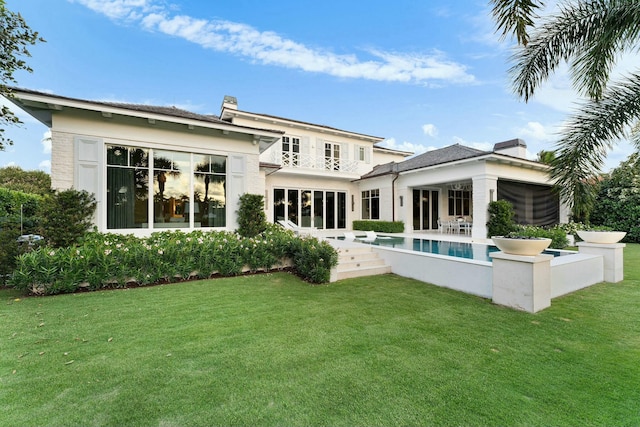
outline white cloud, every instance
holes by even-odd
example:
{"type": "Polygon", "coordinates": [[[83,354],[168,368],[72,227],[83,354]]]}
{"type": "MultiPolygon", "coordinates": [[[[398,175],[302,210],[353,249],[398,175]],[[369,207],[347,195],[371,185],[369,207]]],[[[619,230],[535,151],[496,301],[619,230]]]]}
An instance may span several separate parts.
{"type": "Polygon", "coordinates": [[[19,166],[13,161],[11,161],[7,163],[2,167],[8,167],[19,166]]]}
{"type": "Polygon", "coordinates": [[[437,137],[438,133],[438,130],[435,125],[431,124],[426,124],[422,126],[422,129],[425,135],[426,135],[433,138],[437,137]]]}
{"type": "Polygon", "coordinates": [[[460,137],[454,136],[453,139],[453,143],[458,144],[485,151],[492,151],[495,143],[485,142],[471,142],[467,141],[460,137]]]}
{"type": "Polygon", "coordinates": [[[421,154],[435,147],[427,147],[421,144],[413,143],[406,141],[399,143],[393,138],[388,138],[377,145],[391,149],[411,152],[416,155],[421,154]]]}
{"type": "Polygon", "coordinates": [[[300,43],[284,38],[272,31],[260,31],[248,25],[229,21],[199,19],[183,15],[171,15],[168,9],[156,4],[151,0],[73,0],[116,21],[137,22],[146,30],[159,32],[175,37],[179,37],[208,49],[229,53],[247,58],[260,64],[271,65],[330,75],[342,78],[355,78],[368,80],[402,82],[429,85],[440,85],[444,82],[460,84],[470,84],[476,81],[475,77],[468,73],[465,66],[448,59],[445,54],[439,51],[428,53],[396,53],[373,50],[364,53],[370,58],[365,60],[359,58],[354,54],[337,54],[326,50],[310,48],[300,43]]]}
{"type": "Polygon", "coordinates": [[[43,153],[46,154],[51,154],[52,143],[51,138],[51,133],[50,131],[46,131],[43,135],[41,142],[43,146],[43,153]]]}
{"type": "Polygon", "coordinates": [[[51,169],[51,161],[49,160],[43,160],[45,161],[41,161],[38,166],[38,169],[48,173],[50,173],[51,169]]]}
{"type": "Polygon", "coordinates": [[[532,139],[543,142],[551,142],[557,140],[557,135],[553,132],[549,132],[547,128],[542,124],[538,122],[528,122],[526,126],[515,131],[517,136],[527,141],[532,139]]]}

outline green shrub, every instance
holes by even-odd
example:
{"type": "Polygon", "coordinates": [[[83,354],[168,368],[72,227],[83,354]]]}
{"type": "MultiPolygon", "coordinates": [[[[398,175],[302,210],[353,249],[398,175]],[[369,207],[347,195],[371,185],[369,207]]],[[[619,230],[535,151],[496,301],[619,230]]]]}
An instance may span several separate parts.
{"type": "Polygon", "coordinates": [[[299,276],[313,283],[329,283],[331,268],[337,265],[338,261],[338,255],[334,248],[328,243],[324,241],[320,241],[313,237],[304,237],[291,240],[291,252],[294,266],[299,276]]]}
{"type": "Polygon", "coordinates": [[[512,204],[505,200],[499,200],[488,203],[488,214],[489,218],[487,224],[487,237],[496,236],[506,236],[510,233],[517,230],[517,226],[513,219],[515,214],[512,204]]]}
{"type": "Polygon", "coordinates": [[[240,204],[238,212],[238,227],[237,232],[240,236],[247,237],[254,237],[263,232],[266,228],[266,218],[264,210],[264,197],[260,195],[246,193],[241,195],[239,201],[240,204]]]}
{"type": "Polygon", "coordinates": [[[42,196],[11,190],[4,188],[0,188],[0,229],[7,227],[19,227],[22,225],[23,234],[34,234],[39,226],[40,220],[38,215],[39,207],[42,202],[42,196]]]}
{"type": "Polygon", "coordinates": [[[530,237],[547,238],[553,239],[549,247],[555,249],[562,249],[568,245],[568,241],[566,237],[567,233],[558,227],[548,228],[544,228],[535,226],[521,225],[517,225],[515,230],[507,234],[511,236],[530,237]]]}
{"type": "Polygon", "coordinates": [[[47,244],[53,247],[67,247],[79,242],[90,228],[92,224],[92,218],[95,211],[96,205],[95,197],[86,191],[80,191],[73,189],[57,191],[49,195],[45,196],[40,206],[41,216],[41,234],[47,239],[47,244]]]}
{"type": "Polygon", "coordinates": [[[186,233],[177,230],[153,233],[149,238],[140,238],[130,235],[104,234],[95,232],[87,233],[80,244],[64,248],[40,248],[17,257],[16,268],[8,283],[23,292],[40,295],[123,287],[132,284],[143,285],[162,282],[173,282],[191,278],[207,278],[216,275],[229,276],[241,274],[246,267],[251,271],[281,269],[287,259],[293,259],[295,270],[300,276],[313,283],[329,282],[331,268],[337,264],[337,254],[331,245],[313,238],[298,238],[292,232],[273,225],[268,225],[263,233],[255,237],[245,238],[233,232],[221,231],[197,231],[186,233]]]}
{"type": "Polygon", "coordinates": [[[26,243],[18,243],[17,238],[22,234],[37,234],[40,220],[37,214],[39,205],[41,203],[42,197],[38,195],[25,193],[4,188],[0,188],[0,284],[5,284],[12,273],[16,265],[16,257],[21,254],[27,252],[40,245],[42,242],[26,243]]]}
{"type": "Polygon", "coordinates": [[[353,230],[372,231],[378,232],[393,233],[402,233],[404,230],[404,223],[401,221],[393,221],[361,220],[354,220],[353,223],[353,230]]]}
{"type": "Polygon", "coordinates": [[[591,225],[608,226],[610,230],[623,231],[628,232],[622,242],[640,242],[640,153],[633,153],[609,174],[605,176],[599,185],[595,203],[590,217],[591,225]]]}
{"type": "Polygon", "coordinates": [[[576,222],[570,221],[572,222],[558,224],[554,227],[561,230],[566,234],[577,236],[577,231],[582,230],[586,230],[588,227],[584,224],[581,222],[576,222]]]}

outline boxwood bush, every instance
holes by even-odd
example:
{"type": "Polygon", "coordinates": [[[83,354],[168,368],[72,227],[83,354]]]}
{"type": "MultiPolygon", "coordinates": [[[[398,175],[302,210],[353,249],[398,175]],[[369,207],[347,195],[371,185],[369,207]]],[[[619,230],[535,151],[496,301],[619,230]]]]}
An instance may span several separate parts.
{"type": "Polygon", "coordinates": [[[353,223],[353,230],[372,231],[378,232],[395,233],[402,233],[404,230],[404,223],[401,221],[393,221],[363,220],[354,220],[353,223]]]}
{"type": "Polygon", "coordinates": [[[140,238],[129,235],[88,233],[82,243],[64,248],[43,247],[17,257],[16,268],[9,282],[14,287],[26,293],[40,295],[76,292],[80,290],[93,290],[173,282],[194,278],[207,278],[217,276],[233,276],[245,272],[268,271],[285,267],[290,259],[297,274],[312,283],[323,283],[329,280],[331,268],[337,264],[337,253],[330,245],[315,238],[298,238],[291,232],[274,225],[269,224],[264,232],[255,237],[245,238],[233,232],[219,231],[195,231],[188,233],[177,231],[154,232],[149,238],[140,238]]]}

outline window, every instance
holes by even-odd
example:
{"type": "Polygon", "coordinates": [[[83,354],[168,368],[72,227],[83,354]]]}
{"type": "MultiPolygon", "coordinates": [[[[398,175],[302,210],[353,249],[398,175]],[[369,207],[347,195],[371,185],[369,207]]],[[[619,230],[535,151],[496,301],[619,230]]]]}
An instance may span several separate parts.
{"type": "Polygon", "coordinates": [[[471,196],[471,191],[465,190],[448,190],[448,214],[451,216],[470,216],[471,196]]]}
{"type": "Polygon", "coordinates": [[[226,225],[226,157],[164,150],[145,149],[133,147],[107,145],[107,152],[107,229],[149,228],[151,223],[156,228],[222,227],[226,225]]]}
{"type": "Polygon", "coordinates": [[[108,146],[107,151],[107,228],[112,229],[119,229],[142,228],[148,224],[149,196],[149,155],[148,150],[121,146],[108,146]]]}
{"type": "Polygon", "coordinates": [[[296,137],[282,136],[282,164],[285,166],[298,166],[300,162],[299,163],[300,149],[300,139],[296,137]]]}
{"type": "Polygon", "coordinates": [[[340,170],[340,144],[336,143],[325,143],[325,169],[332,170],[340,170]]]}
{"type": "Polygon", "coordinates": [[[342,229],[346,228],[346,193],[337,191],[308,190],[275,188],[273,194],[273,207],[274,223],[282,219],[287,218],[299,226],[306,227],[312,226],[322,229],[342,229]]]}
{"type": "MultiPolygon", "coordinates": [[[[226,196],[225,192],[226,180],[226,158],[222,156],[193,154],[193,161],[195,166],[194,173],[194,185],[193,189],[194,199],[194,227],[224,227],[226,224],[226,196]]],[[[188,214],[190,209],[186,209],[188,214]]]]}
{"type": "Polygon", "coordinates": [[[358,160],[364,162],[366,159],[366,148],[362,146],[359,146],[358,149],[358,160]]]}
{"type": "Polygon", "coordinates": [[[379,189],[372,190],[362,191],[362,219],[380,219],[380,204],[379,189]]]}

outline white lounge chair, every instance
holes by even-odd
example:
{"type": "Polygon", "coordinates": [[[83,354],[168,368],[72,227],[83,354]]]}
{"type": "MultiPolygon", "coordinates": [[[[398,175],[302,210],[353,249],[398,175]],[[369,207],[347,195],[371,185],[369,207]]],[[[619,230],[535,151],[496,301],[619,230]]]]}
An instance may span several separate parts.
{"type": "Polygon", "coordinates": [[[374,231],[366,231],[366,237],[362,239],[363,241],[368,242],[372,242],[376,240],[383,240],[392,239],[392,237],[386,236],[380,236],[374,231]]]}
{"type": "Polygon", "coordinates": [[[353,232],[344,232],[344,240],[347,241],[353,241],[358,240],[353,232]]]}
{"type": "Polygon", "coordinates": [[[300,235],[307,234],[311,235],[315,235],[317,230],[315,227],[300,227],[292,221],[288,219],[278,220],[278,223],[285,228],[294,231],[295,234],[300,235]]]}
{"type": "Polygon", "coordinates": [[[375,241],[378,237],[376,233],[373,231],[366,231],[366,237],[362,239],[365,242],[371,242],[375,241]]]}

